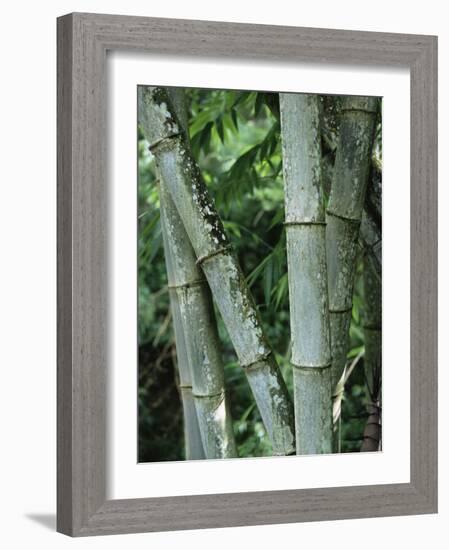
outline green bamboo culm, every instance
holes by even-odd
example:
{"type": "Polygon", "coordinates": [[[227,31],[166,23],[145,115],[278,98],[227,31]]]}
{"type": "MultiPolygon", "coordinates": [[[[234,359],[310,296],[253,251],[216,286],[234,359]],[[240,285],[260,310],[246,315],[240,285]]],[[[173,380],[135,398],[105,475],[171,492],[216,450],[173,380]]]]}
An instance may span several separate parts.
{"type": "MultiPolygon", "coordinates": [[[[161,222],[171,305],[174,321],[176,347],[180,349],[182,358],[186,357],[187,366],[191,379],[191,393],[195,408],[205,459],[237,457],[236,447],[224,385],[224,371],[211,295],[207,282],[196,264],[196,256],[191,246],[181,220],[163,178],[159,182],[161,222]]],[[[169,91],[183,130],[187,132],[187,124],[183,90],[174,88],[169,91]]],[[[181,380],[181,395],[190,388],[181,380]]],[[[186,449],[190,446],[186,440],[186,449]]]]}
{"type": "MultiPolygon", "coordinates": [[[[183,413],[184,436],[185,456],[185,460],[197,460],[206,458],[201,438],[200,430],[192,387],[192,380],[188,358],[186,344],[181,319],[181,314],[177,300],[172,296],[170,296],[170,305],[172,314],[175,337],[177,361],[177,365],[179,376],[179,384],[183,413]]],[[[170,262],[167,256],[167,251],[165,251],[166,263],[170,262]]]]}
{"type": "Polygon", "coordinates": [[[295,453],[293,409],[284,380],[262,328],[258,311],[248,288],[243,274],[233,253],[219,217],[186,140],[166,89],[157,87],[140,86],[138,90],[139,123],[155,157],[156,163],[176,207],[197,257],[197,263],[204,273],[237,354],[240,364],[244,369],[273,448],[273,454],[280,455],[295,453]]]}
{"type": "MultiPolygon", "coordinates": [[[[237,456],[232,425],[224,385],[224,372],[211,296],[207,283],[201,271],[196,264],[196,257],[191,247],[175,206],[162,180],[159,187],[161,211],[161,220],[171,303],[175,327],[175,335],[177,348],[180,339],[185,348],[191,379],[192,394],[197,415],[202,444],[206,458],[228,458],[237,456]]],[[[181,382],[181,388],[185,385],[181,382]]]]}
{"type": "Polygon", "coordinates": [[[330,195],[326,215],[327,228],[326,237],[332,363],[332,381],[334,397],[333,412],[335,435],[333,448],[335,452],[340,452],[340,439],[338,427],[340,417],[341,403],[344,388],[342,384],[349,342],[349,329],[352,311],[352,301],[357,249],[360,225],[370,167],[378,105],[378,98],[372,97],[345,96],[342,103],[340,129],[330,195]]]}
{"type": "Polygon", "coordinates": [[[332,400],[330,339],[326,255],[326,237],[325,214],[321,177],[321,150],[318,97],[314,95],[280,93],[280,100],[284,183],[285,187],[285,211],[290,304],[290,320],[292,343],[292,356],[296,434],[296,454],[309,454],[330,453],[332,449],[332,400]]]}
{"type": "MultiPolygon", "coordinates": [[[[363,290],[364,303],[362,311],[362,321],[365,343],[364,365],[366,390],[368,399],[366,404],[368,416],[364,431],[361,451],[377,451],[381,449],[381,393],[382,371],[382,303],[381,280],[377,275],[375,268],[369,258],[364,257],[363,290]]],[[[368,240],[375,238],[375,231],[364,213],[362,219],[361,233],[368,240]]]]}
{"type": "MultiPolygon", "coordinates": [[[[177,297],[174,292],[170,290],[170,306],[172,315],[175,338],[177,362],[177,368],[179,376],[179,387],[183,411],[184,438],[185,456],[186,460],[196,460],[206,458],[201,437],[197,412],[193,395],[191,369],[189,363],[181,313],[177,297]]],[[[169,284],[173,284],[173,265],[170,246],[166,242],[164,226],[162,230],[165,252],[164,252],[169,284]]],[[[183,96],[180,94],[175,94],[173,98],[178,113],[182,117],[185,112],[185,105],[183,105],[183,96]]],[[[160,221],[163,227],[163,214],[160,221]]]]}

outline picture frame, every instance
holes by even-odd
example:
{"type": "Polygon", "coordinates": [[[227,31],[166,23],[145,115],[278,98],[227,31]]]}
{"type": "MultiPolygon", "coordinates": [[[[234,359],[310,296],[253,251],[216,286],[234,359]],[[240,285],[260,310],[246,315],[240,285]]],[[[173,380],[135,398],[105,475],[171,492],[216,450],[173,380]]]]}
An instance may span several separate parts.
{"type": "Polygon", "coordinates": [[[58,280],[57,531],[73,536],[79,536],[205,528],[433,513],[437,512],[437,37],[431,36],[198,21],[75,13],[58,18],[58,280]],[[106,51],[119,50],[200,57],[239,58],[343,64],[406,66],[410,69],[411,131],[410,149],[411,168],[411,258],[410,275],[411,289],[410,482],[390,484],[114,500],[106,499],[106,380],[108,359],[107,338],[107,247],[108,241],[106,167],[106,51]]]}

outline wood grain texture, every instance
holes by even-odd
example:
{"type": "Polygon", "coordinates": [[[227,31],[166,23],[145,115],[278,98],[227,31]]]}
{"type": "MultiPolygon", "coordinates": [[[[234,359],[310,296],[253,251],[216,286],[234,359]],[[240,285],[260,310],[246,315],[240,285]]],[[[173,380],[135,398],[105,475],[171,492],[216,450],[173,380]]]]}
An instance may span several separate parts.
{"type": "Polygon", "coordinates": [[[71,14],[58,19],[58,482],[57,531],[74,536],[296,522],[380,516],[431,513],[437,511],[437,38],[429,36],[238,24],[90,14],[71,14]],[[106,501],[106,383],[108,359],[107,348],[107,245],[108,241],[105,100],[106,95],[105,58],[107,49],[115,49],[200,57],[243,58],[284,62],[308,61],[344,64],[371,64],[409,67],[411,72],[411,483],[351,487],[106,501]]]}
{"type": "Polygon", "coordinates": [[[57,268],[57,398],[57,500],[58,504],[57,529],[63,532],[70,533],[72,529],[73,508],[72,473],[72,382],[71,378],[72,366],[72,336],[71,332],[72,306],[72,264],[71,249],[72,243],[71,220],[71,177],[72,155],[71,145],[72,111],[72,59],[71,50],[73,41],[72,18],[68,16],[58,21],[57,66],[58,75],[57,84],[58,105],[57,110],[58,155],[57,160],[57,251],[58,255],[57,268]]]}

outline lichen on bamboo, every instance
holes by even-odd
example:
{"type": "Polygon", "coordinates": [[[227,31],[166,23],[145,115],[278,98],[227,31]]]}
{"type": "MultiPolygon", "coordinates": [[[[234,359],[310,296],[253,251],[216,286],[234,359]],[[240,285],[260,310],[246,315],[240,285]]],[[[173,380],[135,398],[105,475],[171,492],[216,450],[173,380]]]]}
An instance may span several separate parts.
{"type": "Polygon", "coordinates": [[[224,372],[212,302],[209,289],[203,275],[196,264],[196,257],[188,242],[182,223],[162,180],[159,187],[161,210],[161,218],[172,309],[179,317],[180,329],[175,333],[177,346],[180,339],[179,333],[183,339],[191,378],[192,392],[198,419],[202,443],[206,458],[227,458],[237,456],[231,420],[226,402],[224,383],[224,372]]]}
{"type": "Polygon", "coordinates": [[[325,215],[321,176],[321,151],[318,98],[314,95],[302,94],[280,94],[280,101],[285,199],[288,272],[289,272],[290,320],[292,340],[292,358],[294,383],[296,438],[296,449],[298,454],[330,453],[332,447],[331,364],[326,252],[326,238],[325,215]]]}
{"type": "Polygon", "coordinates": [[[247,370],[248,378],[275,454],[291,454],[294,450],[294,424],[293,411],[287,390],[261,326],[259,315],[240,268],[232,251],[221,221],[184,136],[179,130],[179,124],[168,94],[163,88],[139,87],[139,122],[156,160],[157,166],[166,184],[197,257],[197,262],[205,275],[242,366],[253,368],[247,370]],[[259,364],[260,375],[256,378],[248,374],[259,364]],[[259,398],[263,394],[270,401],[269,406],[259,398]],[[267,371],[275,370],[276,376],[268,376],[267,371]],[[284,433],[279,441],[278,433],[284,433]],[[278,407],[275,411],[275,401],[278,407]]]}
{"type": "MultiPolygon", "coordinates": [[[[341,401],[343,389],[340,384],[346,364],[352,305],[352,300],[356,261],[357,248],[362,212],[364,206],[378,105],[378,99],[374,97],[366,97],[346,96],[343,100],[339,135],[330,195],[326,215],[327,227],[326,238],[332,356],[332,381],[334,390],[334,400],[341,401]]],[[[334,410],[339,410],[339,404],[334,402],[334,410]]]]}
{"type": "MultiPolygon", "coordinates": [[[[178,356],[187,365],[191,396],[194,403],[202,447],[206,458],[229,458],[237,455],[235,442],[224,385],[224,371],[211,295],[209,288],[203,274],[196,263],[197,258],[189,242],[183,225],[163,178],[160,178],[159,187],[161,222],[171,305],[175,328],[175,338],[178,356]]],[[[182,108],[184,96],[182,90],[170,89],[170,96],[177,106],[177,113],[181,117],[185,114],[182,108]]],[[[181,379],[181,392],[189,398],[189,386],[181,379]]],[[[186,118],[179,126],[186,137],[186,118]]],[[[169,131],[179,124],[172,121],[169,131]]]]}
{"type": "MultiPolygon", "coordinates": [[[[198,418],[192,387],[192,380],[187,353],[186,345],[179,307],[176,297],[170,296],[170,300],[176,346],[177,367],[179,378],[179,386],[183,411],[184,442],[185,448],[185,456],[186,460],[196,460],[205,458],[205,454],[202,442],[198,418]]],[[[166,252],[166,263],[171,261],[166,252]]]]}
{"type": "Polygon", "coordinates": [[[382,177],[380,160],[372,158],[370,178],[368,184],[360,234],[360,239],[364,248],[364,257],[371,265],[374,275],[381,281],[382,265],[382,217],[381,213],[382,207],[382,177]]]}
{"type": "MultiPolygon", "coordinates": [[[[364,303],[361,316],[365,342],[365,349],[364,364],[367,399],[366,407],[368,416],[365,426],[361,451],[377,451],[381,449],[381,431],[382,417],[381,413],[382,363],[382,303],[381,280],[377,275],[372,263],[365,256],[363,275],[363,289],[364,303]]],[[[370,234],[373,230],[364,214],[362,221],[361,233],[368,239],[373,238],[370,234]]]]}

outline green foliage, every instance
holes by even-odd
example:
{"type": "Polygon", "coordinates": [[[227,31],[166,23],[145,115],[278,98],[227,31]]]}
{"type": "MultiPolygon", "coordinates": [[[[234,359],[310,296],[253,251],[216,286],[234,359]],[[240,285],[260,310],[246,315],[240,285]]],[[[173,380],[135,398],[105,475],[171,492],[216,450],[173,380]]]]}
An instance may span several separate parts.
{"type": "MultiPolygon", "coordinates": [[[[284,217],[281,143],[278,95],[273,93],[190,89],[186,91],[189,107],[189,132],[192,150],[216,205],[253,294],[288,387],[292,392],[292,375],[289,363],[290,355],[289,305],[284,217]]],[[[159,217],[159,204],[154,163],[146,141],[138,134],[139,178],[138,196],[139,212],[139,239],[138,243],[140,380],[139,391],[139,455],[141,461],[183,459],[182,412],[173,374],[176,357],[170,319],[168,294],[159,217]],[[171,384],[172,391],[161,397],[161,386],[171,384]],[[162,352],[165,360],[157,361],[162,352]],[[149,378],[153,381],[150,385],[144,381],[149,378]]],[[[243,371],[239,366],[224,325],[217,312],[218,326],[225,366],[225,375],[239,457],[270,456],[271,447],[243,371]]],[[[342,411],[343,451],[359,450],[363,429],[364,397],[363,364],[361,359],[349,380],[342,411]]],[[[324,185],[329,187],[327,166],[333,164],[338,123],[339,98],[322,97],[324,185]]],[[[349,358],[355,357],[364,348],[363,333],[360,324],[360,285],[356,283],[349,358]]]]}

